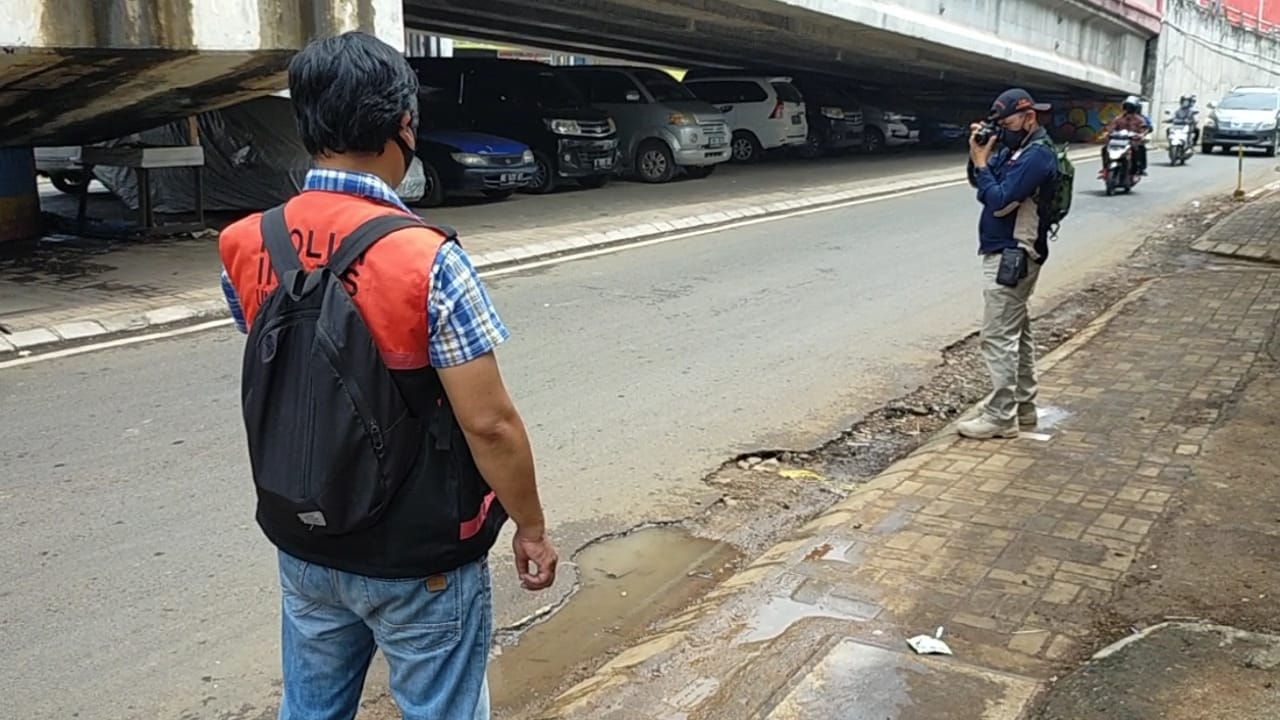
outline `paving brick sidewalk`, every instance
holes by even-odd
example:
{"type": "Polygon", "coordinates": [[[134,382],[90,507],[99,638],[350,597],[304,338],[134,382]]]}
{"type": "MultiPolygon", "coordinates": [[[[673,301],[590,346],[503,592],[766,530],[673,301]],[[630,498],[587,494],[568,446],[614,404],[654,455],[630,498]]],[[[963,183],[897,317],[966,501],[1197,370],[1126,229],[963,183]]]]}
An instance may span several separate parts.
{"type": "MultiPolygon", "coordinates": [[[[776,547],[686,613],[664,624],[652,639],[622,655],[561,698],[541,717],[611,719],[869,718],[958,720],[1019,717],[1046,680],[1100,645],[1094,623],[1162,519],[1168,516],[1191,477],[1190,462],[1213,431],[1224,405],[1265,351],[1280,315],[1280,271],[1264,264],[1214,266],[1156,279],[1055,354],[1044,375],[1041,399],[1048,426],[1014,441],[975,442],[944,433],[776,547]],[[910,653],[905,640],[942,626],[955,658],[923,658],[910,653]]],[[[1268,203],[1226,220],[1226,232],[1266,231],[1280,224],[1280,203],[1268,203]],[[1258,208],[1269,208],[1270,222],[1256,223],[1258,208]]]]}

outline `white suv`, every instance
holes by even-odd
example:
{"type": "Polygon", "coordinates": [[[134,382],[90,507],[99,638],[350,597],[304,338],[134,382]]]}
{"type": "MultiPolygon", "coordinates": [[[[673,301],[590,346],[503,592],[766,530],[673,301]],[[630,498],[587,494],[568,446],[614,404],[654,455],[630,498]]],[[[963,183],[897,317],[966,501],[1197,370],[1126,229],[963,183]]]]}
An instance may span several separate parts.
{"type": "Polygon", "coordinates": [[[726,117],[732,132],[732,160],[741,163],[755,162],[761,157],[762,151],[788,146],[805,144],[808,136],[805,102],[801,94],[790,82],[790,77],[723,76],[685,80],[685,83],[697,97],[717,107],[726,117]]]}

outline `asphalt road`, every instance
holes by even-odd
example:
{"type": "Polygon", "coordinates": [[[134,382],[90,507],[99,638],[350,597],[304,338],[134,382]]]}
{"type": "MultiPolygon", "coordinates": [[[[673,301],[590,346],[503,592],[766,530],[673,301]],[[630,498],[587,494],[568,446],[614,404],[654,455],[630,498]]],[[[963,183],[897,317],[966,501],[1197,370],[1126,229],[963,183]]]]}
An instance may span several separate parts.
{"type": "MultiPolygon", "coordinates": [[[[492,279],[490,289],[516,337],[500,354],[510,385],[533,432],[549,517],[566,552],[598,535],[650,520],[687,515],[703,492],[699,479],[735,452],[761,447],[811,447],[857,416],[921,380],[943,346],[974,329],[979,316],[979,269],[975,251],[976,210],[968,187],[955,187],[769,222],[492,279]]],[[[277,595],[271,550],[252,523],[252,495],[236,406],[241,337],[224,330],[0,370],[0,468],[0,578],[0,715],[25,718],[182,718],[186,720],[270,717],[277,684],[277,595]]],[[[1124,258],[1159,217],[1204,194],[1229,192],[1234,185],[1234,159],[1198,156],[1187,169],[1153,168],[1153,176],[1131,197],[1102,198],[1090,164],[1082,170],[1075,208],[1042,278],[1039,307],[1124,258]]],[[[495,561],[499,621],[511,622],[556,598],[518,592],[501,545],[495,561]]],[[[1275,180],[1274,161],[1250,157],[1246,171],[1250,186],[1275,180]]]]}

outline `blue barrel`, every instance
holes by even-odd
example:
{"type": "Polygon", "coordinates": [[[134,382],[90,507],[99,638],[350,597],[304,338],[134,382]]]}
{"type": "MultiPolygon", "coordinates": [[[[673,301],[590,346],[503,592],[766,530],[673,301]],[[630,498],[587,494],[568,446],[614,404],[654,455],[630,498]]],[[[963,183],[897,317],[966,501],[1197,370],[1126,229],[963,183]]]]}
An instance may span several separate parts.
{"type": "Polygon", "coordinates": [[[34,154],[32,148],[0,148],[0,243],[37,237],[42,231],[39,197],[36,182],[34,154]]]}

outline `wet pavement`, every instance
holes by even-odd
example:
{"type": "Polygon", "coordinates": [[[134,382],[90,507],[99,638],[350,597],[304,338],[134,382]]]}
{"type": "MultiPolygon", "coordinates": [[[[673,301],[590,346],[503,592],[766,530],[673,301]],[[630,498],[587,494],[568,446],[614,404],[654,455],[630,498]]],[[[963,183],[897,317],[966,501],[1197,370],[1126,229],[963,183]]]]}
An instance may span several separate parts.
{"type": "MultiPolygon", "coordinates": [[[[1111,639],[1100,617],[1131,576],[1158,530],[1173,520],[1194,479],[1194,464],[1221,424],[1222,413],[1249,377],[1269,360],[1273,332],[1280,315],[1280,267],[1215,262],[1207,256],[1174,258],[1186,268],[1152,278],[1044,361],[1041,392],[1046,425],[1013,441],[974,442],[945,432],[777,545],[686,612],[662,624],[659,631],[566,693],[537,717],[612,720],[636,718],[846,717],[971,719],[1020,716],[1038,687],[1111,639]],[[955,658],[920,659],[906,647],[906,638],[942,627],[955,658]]],[[[1237,717],[1236,714],[1175,714],[1131,717],[1237,717]]]]}

